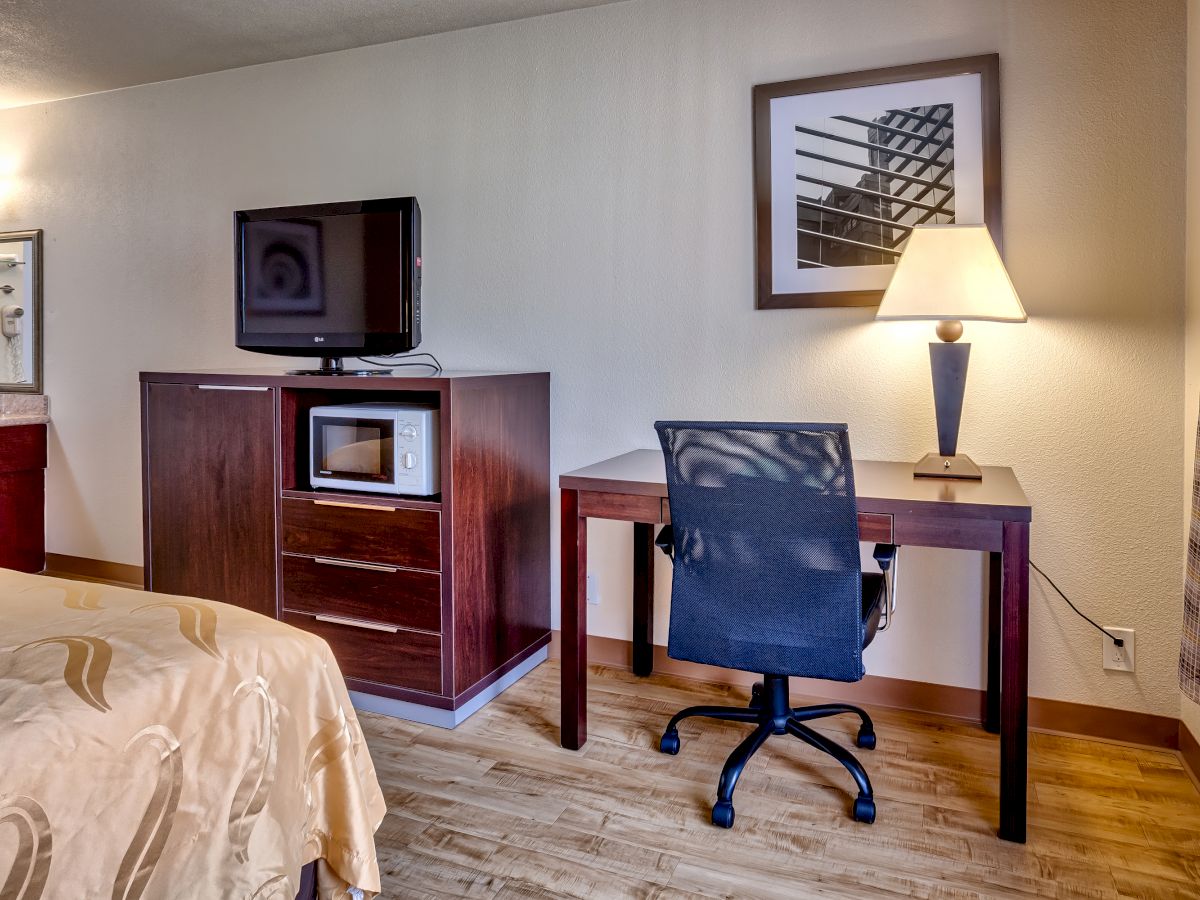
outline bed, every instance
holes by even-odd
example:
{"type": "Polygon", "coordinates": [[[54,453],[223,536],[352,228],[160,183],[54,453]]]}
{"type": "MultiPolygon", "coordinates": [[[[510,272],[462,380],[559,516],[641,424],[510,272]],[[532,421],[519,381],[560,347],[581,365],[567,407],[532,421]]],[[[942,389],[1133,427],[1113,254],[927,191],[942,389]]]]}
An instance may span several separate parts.
{"type": "Polygon", "coordinates": [[[295,899],[301,889],[301,868],[321,898],[370,898],[381,890],[373,834],[387,811],[370,757],[335,660],[323,640],[282,623],[221,603],[0,570],[0,899],[47,900],[66,897],[295,899]]]}

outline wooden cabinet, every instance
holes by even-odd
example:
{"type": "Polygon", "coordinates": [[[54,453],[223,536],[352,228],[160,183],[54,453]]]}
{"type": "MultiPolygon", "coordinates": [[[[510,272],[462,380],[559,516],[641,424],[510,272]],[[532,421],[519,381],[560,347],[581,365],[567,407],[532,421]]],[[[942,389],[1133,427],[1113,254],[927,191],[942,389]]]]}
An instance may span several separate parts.
{"type": "Polygon", "coordinates": [[[45,468],[47,460],[47,426],[43,424],[0,426],[0,567],[31,573],[41,572],[45,564],[45,468]]]}
{"type": "Polygon", "coordinates": [[[331,378],[240,373],[143,373],[147,587],[240,604],[318,634],[330,644],[351,690],[448,713],[438,724],[452,724],[546,653],[550,635],[549,566],[549,376],[545,373],[447,373],[434,377],[331,378]],[[314,489],[309,482],[308,413],[312,407],[365,402],[421,403],[439,410],[438,450],[442,492],[429,498],[314,489]]]}
{"type": "Polygon", "coordinates": [[[268,387],[147,383],[143,387],[145,573],[146,589],[224,601],[273,617],[277,613],[275,568],[276,546],[276,474],[274,392],[268,387]]]}

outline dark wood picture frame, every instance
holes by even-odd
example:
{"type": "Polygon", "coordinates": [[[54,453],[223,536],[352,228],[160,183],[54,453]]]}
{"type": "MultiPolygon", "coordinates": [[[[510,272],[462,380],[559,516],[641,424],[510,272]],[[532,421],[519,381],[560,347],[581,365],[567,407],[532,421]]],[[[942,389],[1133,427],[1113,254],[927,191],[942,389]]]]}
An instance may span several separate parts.
{"type": "Polygon", "coordinates": [[[1001,252],[1001,157],[998,53],[936,61],[758,85],[753,88],[753,135],[756,250],[756,308],[761,309],[840,307],[866,307],[879,305],[883,291],[875,289],[795,293],[775,293],[773,287],[770,102],[779,98],[969,74],[980,75],[982,146],[982,176],[984,221],[1001,252]]]}

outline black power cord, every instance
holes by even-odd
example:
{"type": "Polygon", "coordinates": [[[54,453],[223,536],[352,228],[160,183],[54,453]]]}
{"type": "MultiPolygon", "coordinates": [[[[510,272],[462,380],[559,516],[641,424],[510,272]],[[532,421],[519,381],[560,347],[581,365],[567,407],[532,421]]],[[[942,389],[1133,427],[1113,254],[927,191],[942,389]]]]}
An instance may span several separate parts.
{"type": "Polygon", "coordinates": [[[361,361],[375,365],[387,367],[424,367],[433,369],[435,374],[443,371],[441,364],[433,354],[424,352],[404,354],[395,354],[376,359],[377,358],[355,357],[361,361]],[[404,362],[398,360],[413,359],[427,356],[432,362],[404,362]]]}
{"type": "Polygon", "coordinates": [[[1078,609],[1066,595],[1043,570],[1030,560],[1030,565],[1066,602],[1074,612],[1110,639],[1117,648],[1124,646],[1124,641],[1105,629],[1088,616],[1078,609]]]}

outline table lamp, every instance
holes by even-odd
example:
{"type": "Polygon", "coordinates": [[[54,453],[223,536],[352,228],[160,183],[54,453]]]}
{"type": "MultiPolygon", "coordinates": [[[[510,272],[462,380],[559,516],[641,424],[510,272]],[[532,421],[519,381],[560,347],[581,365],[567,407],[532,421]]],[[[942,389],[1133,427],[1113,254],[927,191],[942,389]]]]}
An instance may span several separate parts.
{"type": "Polygon", "coordinates": [[[967,456],[956,452],[971,344],[954,343],[963,335],[962,320],[1024,322],[1028,319],[985,225],[918,225],[913,228],[875,318],[882,320],[936,320],[935,332],[940,341],[929,345],[938,436],[938,452],[926,454],[914,467],[914,476],[980,480],[982,476],[979,467],[967,456]]]}

